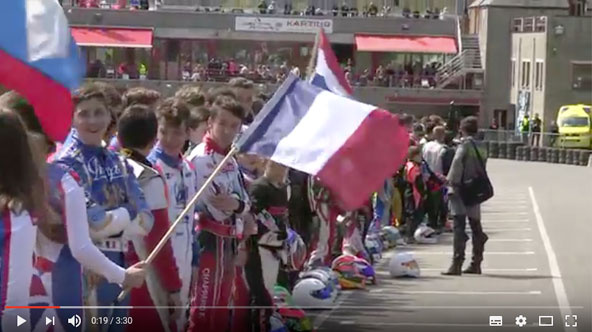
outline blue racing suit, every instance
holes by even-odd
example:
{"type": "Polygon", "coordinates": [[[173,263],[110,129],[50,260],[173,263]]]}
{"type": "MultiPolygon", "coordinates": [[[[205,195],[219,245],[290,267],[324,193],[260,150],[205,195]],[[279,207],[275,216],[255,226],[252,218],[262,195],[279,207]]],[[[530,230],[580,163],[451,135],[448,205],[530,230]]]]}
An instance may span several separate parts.
{"type": "MultiPolygon", "coordinates": [[[[78,175],[80,184],[84,189],[90,234],[97,247],[112,261],[120,266],[125,267],[124,257],[128,247],[128,241],[131,236],[146,235],[150,230],[154,221],[139,185],[131,167],[117,155],[103,147],[85,145],[78,137],[77,131],[73,129],[68,141],[57,154],[55,158],[55,163],[70,169],[78,175]]],[[[84,300],[86,305],[111,306],[122,289],[119,284],[111,283],[103,278],[98,278],[89,271],[85,271],[84,300]]],[[[112,317],[127,317],[127,309],[118,308],[113,310],[112,317]]],[[[124,329],[123,325],[111,325],[108,331],[119,331],[124,329]]],[[[100,309],[95,313],[101,316],[109,315],[109,309],[100,309]]],[[[126,305],[129,301],[129,295],[124,301],[118,305],[126,305]]]]}

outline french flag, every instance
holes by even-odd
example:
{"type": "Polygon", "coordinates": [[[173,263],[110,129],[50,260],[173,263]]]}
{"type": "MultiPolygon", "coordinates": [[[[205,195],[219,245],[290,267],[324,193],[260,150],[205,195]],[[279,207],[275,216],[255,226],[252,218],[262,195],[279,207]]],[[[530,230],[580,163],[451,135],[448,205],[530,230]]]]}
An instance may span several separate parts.
{"type": "Polygon", "coordinates": [[[280,87],[236,143],[239,152],[256,154],[269,158],[274,161],[317,177],[335,196],[340,207],[348,211],[360,208],[383,183],[385,179],[395,173],[405,160],[408,147],[408,134],[396,115],[384,110],[324,90],[290,75],[280,87]]]}
{"type": "Polygon", "coordinates": [[[71,99],[71,90],[79,86],[83,78],[85,69],[76,45],[71,35],[67,20],[62,8],[56,0],[5,0],[0,3],[0,84],[21,94],[31,103],[47,135],[53,140],[62,141],[70,131],[73,107],[71,99]]]}
{"type": "Polygon", "coordinates": [[[318,36],[319,40],[315,71],[310,82],[314,85],[342,96],[351,96],[353,91],[350,85],[347,81],[343,72],[331,47],[330,42],[322,29],[321,29],[318,36]]]}

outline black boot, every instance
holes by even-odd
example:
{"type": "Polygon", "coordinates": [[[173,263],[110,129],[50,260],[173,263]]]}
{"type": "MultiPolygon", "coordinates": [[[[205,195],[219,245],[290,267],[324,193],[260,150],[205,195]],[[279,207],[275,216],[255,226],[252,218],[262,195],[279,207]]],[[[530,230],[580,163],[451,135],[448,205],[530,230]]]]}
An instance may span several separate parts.
{"type": "Polygon", "coordinates": [[[462,265],[463,261],[458,259],[453,259],[453,261],[451,265],[447,271],[443,272],[441,272],[441,275],[450,276],[460,276],[462,273],[462,265]]]}
{"type": "Polygon", "coordinates": [[[464,260],[465,254],[466,240],[467,242],[468,238],[465,232],[466,218],[463,214],[462,216],[454,216],[454,226],[453,249],[453,259],[452,264],[449,269],[445,272],[440,273],[443,275],[455,275],[457,276],[462,274],[462,264],[464,260]]]}
{"type": "Polygon", "coordinates": [[[470,265],[466,269],[462,271],[462,273],[469,274],[480,274],[482,273],[481,268],[481,263],[479,262],[472,261],[470,265]]]}
{"type": "Polygon", "coordinates": [[[488,236],[483,232],[482,227],[480,220],[474,219],[469,218],[469,223],[472,230],[472,242],[473,246],[471,263],[468,268],[463,271],[463,273],[472,274],[481,274],[481,263],[483,259],[484,246],[488,239],[488,236]]]}

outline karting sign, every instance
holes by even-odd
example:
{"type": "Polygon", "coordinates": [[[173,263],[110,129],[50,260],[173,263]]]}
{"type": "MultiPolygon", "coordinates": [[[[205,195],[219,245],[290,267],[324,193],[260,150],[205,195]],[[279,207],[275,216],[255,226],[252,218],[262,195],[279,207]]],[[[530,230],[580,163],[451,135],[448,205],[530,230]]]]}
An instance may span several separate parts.
{"type": "Polygon", "coordinates": [[[237,16],[235,19],[235,31],[242,31],[273,32],[309,33],[316,34],[321,27],[326,33],[333,33],[333,23],[331,19],[289,18],[264,17],[244,16],[237,16]]]}

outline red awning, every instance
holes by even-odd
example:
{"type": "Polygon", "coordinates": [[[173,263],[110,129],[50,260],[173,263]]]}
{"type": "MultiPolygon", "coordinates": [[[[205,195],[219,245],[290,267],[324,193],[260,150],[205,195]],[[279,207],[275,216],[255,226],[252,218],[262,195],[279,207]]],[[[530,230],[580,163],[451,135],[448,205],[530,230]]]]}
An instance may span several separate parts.
{"type": "Polygon", "coordinates": [[[76,43],[80,46],[107,47],[149,48],[152,48],[153,29],[147,29],[113,28],[98,28],[76,27],[72,27],[71,30],[76,43]]]}
{"type": "Polygon", "coordinates": [[[400,35],[396,36],[392,35],[355,35],[356,46],[358,51],[381,52],[396,52],[419,53],[443,53],[450,54],[457,53],[456,39],[452,37],[434,36],[404,36],[400,35]]]}

